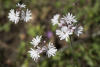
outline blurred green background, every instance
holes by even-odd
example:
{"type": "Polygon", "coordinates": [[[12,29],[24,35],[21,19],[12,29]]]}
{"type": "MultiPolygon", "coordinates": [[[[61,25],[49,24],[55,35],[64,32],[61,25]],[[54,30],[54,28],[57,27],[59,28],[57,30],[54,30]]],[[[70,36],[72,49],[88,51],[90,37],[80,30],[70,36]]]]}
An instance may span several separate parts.
{"type": "Polygon", "coordinates": [[[30,22],[26,23],[21,23],[15,24],[9,21],[8,16],[9,10],[12,9],[16,9],[16,3],[20,2],[20,0],[0,0],[0,67],[76,67],[100,67],[100,0],[23,0],[23,4],[24,3],[28,6],[26,7],[32,11],[32,19],[30,22]],[[70,12],[75,15],[79,23],[84,26],[84,31],[82,35],[79,37],[73,36],[73,49],[74,53],[72,53],[70,47],[69,47],[65,50],[63,52],[57,53],[57,55],[53,57],[49,58],[48,59],[45,55],[41,55],[41,57],[37,64],[30,57],[28,53],[29,48],[31,47],[29,43],[34,36],[39,35],[43,35],[47,41],[53,41],[55,45],[58,49],[62,48],[66,45],[70,46],[69,45],[67,42],[58,40],[60,39],[55,34],[56,26],[52,26],[51,21],[50,21],[53,16],[54,15],[58,13],[62,15],[64,15],[69,12],[70,12]],[[50,37],[48,37],[48,32],[49,32],[53,35],[50,37]]]}

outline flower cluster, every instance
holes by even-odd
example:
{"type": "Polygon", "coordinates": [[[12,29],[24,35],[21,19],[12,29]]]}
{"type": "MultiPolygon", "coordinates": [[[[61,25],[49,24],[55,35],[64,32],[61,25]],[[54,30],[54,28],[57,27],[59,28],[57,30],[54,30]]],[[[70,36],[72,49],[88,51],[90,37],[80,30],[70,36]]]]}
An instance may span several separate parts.
{"type": "Polygon", "coordinates": [[[25,9],[27,10],[25,11],[21,9],[26,7],[26,5],[24,4],[19,4],[19,2],[16,6],[19,8],[15,10],[13,9],[11,9],[8,15],[9,20],[15,23],[16,25],[20,20],[24,20],[22,21],[27,22],[31,19],[32,19],[31,15],[32,15],[31,11],[29,9],[25,9]]]}
{"type": "Polygon", "coordinates": [[[53,43],[49,42],[48,46],[44,45],[45,44],[45,40],[44,43],[44,44],[39,43],[41,42],[41,40],[42,36],[36,36],[36,38],[33,38],[31,43],[30,41],[30,43],[35,47],[33,48],[32,48],[28,51],[30,55],[32,58],[33,59],[35,60],[33,61],[37,61],[40,56],[41,53],[46,52],[46,53],[48,57],[55,56],[57,50],[55,46],[54,47],[53,43]],[[40,46],[39,47],[39,45],[40,45],[40,46]],[[42,47],[42,45],[43,45],[43,46],[42,47]]]}
{"type": "Polygon", "coordinates": [[[66,16],[60,18],[60,15],[58,14],[54,15],[54,16],[51,20],[52,24],[55,25],[57,24],[58,25],[60,29],[56,30],[56,35],[58,35],[60,39],[61,40],[65,39],[67,41],[68,40],[70,35],[75,34],[76,34],[78,37],[81,33],[82,35],[83,27],[78,25],[76,18],[75,20],[75,15],[74,17],[71,13],[67,13],[69,14],[66,14],[66,16]]]}

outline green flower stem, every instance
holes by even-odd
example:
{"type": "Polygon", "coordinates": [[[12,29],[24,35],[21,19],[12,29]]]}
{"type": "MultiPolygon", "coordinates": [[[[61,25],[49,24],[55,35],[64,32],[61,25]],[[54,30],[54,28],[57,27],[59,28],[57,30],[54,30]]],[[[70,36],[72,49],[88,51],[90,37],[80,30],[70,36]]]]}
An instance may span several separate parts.
{"type": "Polygon", "coordinates": [[[74,61],[74,54],[73,56],[74,53],[72,45],[73,44],[72,41],[72,36],[69,36],[70,42],[70,46],[72,54],[73,60],[73,66],[76,67],[77,67],[74,61]],[[74,66],[74,64],[75,64],[75,65],[74,66]]]}

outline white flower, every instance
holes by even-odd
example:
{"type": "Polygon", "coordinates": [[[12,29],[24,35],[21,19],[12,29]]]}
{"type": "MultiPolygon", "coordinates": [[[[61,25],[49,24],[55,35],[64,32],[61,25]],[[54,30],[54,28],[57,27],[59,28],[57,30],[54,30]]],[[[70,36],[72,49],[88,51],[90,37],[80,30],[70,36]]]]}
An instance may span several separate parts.
{"type": "Polygon", "coordinates": [[[47,53],[48,57],[55,56],[56,55],[56,51],[57,51],[56,47],[54,47],[53,43],[49,42],[47,53]]]}
{"type": "Polygon", "coordinates": [[[58,23],[58,26],[61,27],[65,24],[65,21],[62,19],[60,19],[60,23],[58,23]]]}
{"type": "Polygon", "coordinates": [[[56,30],[56,36],[57,34],[60,38],[60,40],[62,40],[68,38],[69,38],[69,31],[68,27],[64,26],[60,29],[62,30],[56,30]]]}
{"type": "Polygon", "coordinates": [[[15,12],[14,9],[11,9],[9,13],[8,17],[10,21],[15,22],[15,24],[19,22],[20,17],[19,16],[20,12],[18,11],[15,12]]]}
{"type": "Polygon", "coordinates": [[[68,25],[68,31],[66,31],[70,34],[68,35],[72,35],[73,34],[75,29],[76,29],[76,26],[70,25],[68,25]]]}
{"type": "Polygon", "coordinates": [[[29,42],[35,47],[40,43],[41,39],[42,36],[36,36],[36,38],[34,38],[33,37],[32,42],[29,42]]]}
{"type": "Polygon", "coordinates": [[[62,18],[63,19],[64,19],[67,24],[71,24],[76,22],[78,21],[74,18],[76,17],[74,16],[70,13],[67,14],[67,15],[62,18]]]}
{"type": "Polygon", "coordinates": [[[60,29],[56,30],[56,35],[58,35],[60,39],[61,40],[65,39],[67,41],[69,40],[69,36],[70,36],[75,33],[78,36],[82,33],[83,30],[83,27],[80,26],[80,27],[77,27],[78,26],[77,23],[76,24],[77,20],[75,19],[75,16],[73,16],[71,13],[66,14],[67,15],[61,18],[59,18],[59,14],[57,14],[58,16],[55,15],[53,19],[50,20],[54,21],[52,22],[53,25],[58,24],[58,25],[60,29]],[[55,22],[54,24],[53,22],[55,22]],[[58,21],[60,21],[58,22],[58,21]],[[59,20],[58,20],[59,19],[59,20]]]}
{"type": "Polygon", "coordinates": [[[59,23],[58,18],[59,20],[60,15],[59,14],[55,14],[57,15],[54,15],[53,19],[51,19],[52,24],[55,25],[59,23]]]}
{"type": "Polygon", "coordinates": [[[46,51],[47,49],[46,45],[45,47],[44,45],[42,48],[42,51],[46,51]]]}
{"type": "Polygon", "coordinates": [[[84,27],[80,26],[79,27],[75,29],[75,34],[78,36],[83,33],[83,28],[84,27]]]}
{"type": "Polygon", "coordinates": [[[24,3],[22,4],[17,3],[19,4],[15,5],[21,8],[25,8],[26,6],[24,3]]]}
{"type": "MultiPolygon", "coordinates": [[[[57,51],[56,47],[54,47],[53,43],[49,42],[48,46],[45,46],[45,45],[44,46],[42,45],[40,46],[38,45],[40,43],[41,39],[42,36],[36,36],[36,38],[33,38],[33,39],[32,41],[31,44],[33,44],[34,47],[34,49],[31,48],[31,50],[30,51],[28,51],[30,53],[30,55],[32,57],[32,59],[34,59],[34,61],[37,61],[40,56],[41,53],[46,52],[47,55],[48,55],[48,57],[55,56],[57,51]],[[38,46],[37,45],[38,45],[38,46]]],[[[45,42],[44,44],[46,44],[45,42]]],[[[42,44],[43,44],[43,43],[42,44]]]]}
{"type": "Polygon", "coordinates": [[[32,16],[30,15],[32,15],[31,11],[27,9],[25,14],[24,10],[23,12],[22,10],[22,19],[26,22],[28,22],[31,18],[32,20],[32,16]]]}
{"type": "Polygon", "coordinates": [[[28,52],[29,52],[31,57],[32,57],[33,60],[34,58],[34,61],[37,61],[40,56],[38,51],[31,48],[30,52],[29,50],[28,52]]]}
{"type": "Polygon", "coordinates": [[[22,9],[21,14],[21,20],[24,20],[25,18],[25,13],[22,9]]]}

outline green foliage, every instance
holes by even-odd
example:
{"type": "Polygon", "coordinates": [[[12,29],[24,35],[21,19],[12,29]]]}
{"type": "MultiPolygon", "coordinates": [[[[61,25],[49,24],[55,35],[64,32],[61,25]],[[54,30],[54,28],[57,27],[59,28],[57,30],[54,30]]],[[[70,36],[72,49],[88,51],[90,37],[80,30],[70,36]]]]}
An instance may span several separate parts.
{"type": "Polygon", "coordinates": [[[26,59],[22,65],[21,67],[28,67],[29,66],[28,62],[29,63],[27,59],[26,59]]]}
{"type": "Polygon", "coordinates": [[[56,28],[57,30],[57,25],[53,26],[51,25],[52,32],[53,30],[55,33],[56,28]]]}
{"type": "Polygon", "coordinates": [[[0,31],[10,32],[8,31],[10,31],[10,27],[11,23],[9,22],[10,23],[6,23],[6,24],[2,26],[1,24],[0,26],[0,31]]]}
{"type": "Polygon", "coordinates": [[[18,47],[18,51],[19,55],[18,53],[19,56],[25,53],[26,51],[25,45],[26,46],[25,42],[22,41],[20,44],[19,49],[18,47]]]}
{"type": "Polygon", "coordinates": [[[55,4],[56,9],[57,8],[60,8],[62,4],[60,1],[57,1],[55,4]]]}
{"type": "Polygon", "coordinates": [[[4,1],[4,4],[7,4],[3,6],[6,8],[6,9],[10,7],[11,6],[11,2],[9,0],[5,0],[7,1],[4,1]]]}
{"type": "Polygon", "coordinates": [[[41,26],[40,25],[34,26],[30,24],[28,27],[27,34],[28,32],[28,35],[34,36],[43,34],[43,29],[45,29],[41,26]]]}

